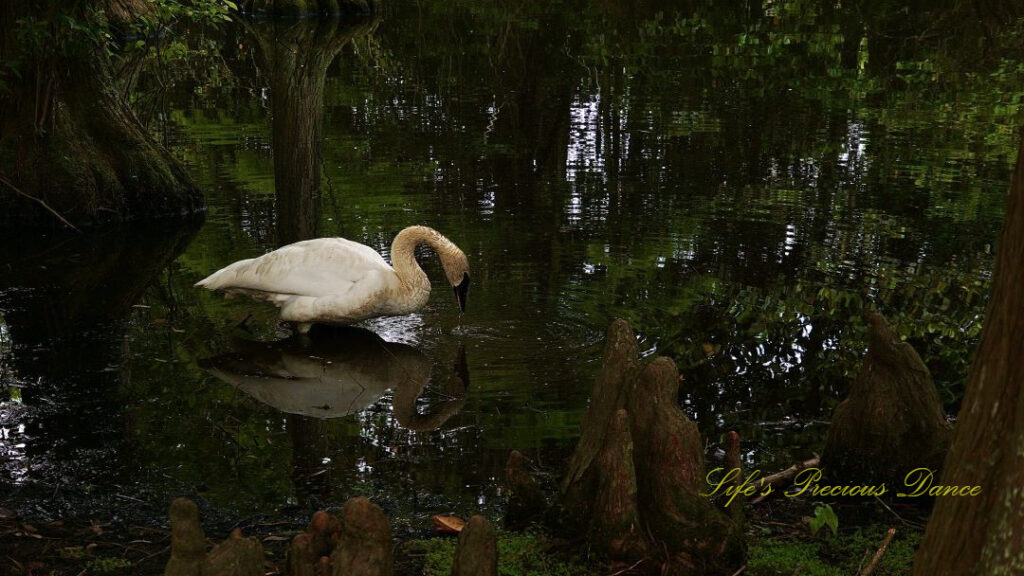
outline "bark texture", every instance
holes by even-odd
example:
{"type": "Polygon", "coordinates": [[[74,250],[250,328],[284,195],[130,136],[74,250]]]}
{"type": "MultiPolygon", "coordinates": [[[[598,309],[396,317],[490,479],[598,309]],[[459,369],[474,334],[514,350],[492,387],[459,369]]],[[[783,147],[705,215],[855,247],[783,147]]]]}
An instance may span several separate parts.
{"type": "Polygon", "coordinates": [[[937,471],[941,468],[950,439],[950,428],[945,418],[937,391],[927,368],[911,345],[901,341],[882,316],[871,313],[868,353],[847,397],[835,410],[822,456],[822,464],[827,474],[844,484],[880,484],[884,482],[889,487],[903,487],[905,477],[912,470],[922,467],[937,471]]]}
{"type": "Polygon", "coordinates": [[[703,455],[703,442],[696,425],[678,407],[679,374],[673,361],[660,356],[644,368],[630,402],[632,432],[636,448],[635,459],[638,484],[638,499],[641,516],[656,538],[666,543],[671,554],[670,565],[674,574],[706,574],[731,573],[744,555],[742,535],[736,524],[701,495],[706,479],[703,455]]]}
{"type": "Polygon", "coordinates": [[[346,502],[342,511],[340,539],[331,556],[332,576],[392,576],[393,570],[391,531],[388,521],[379,507],[364,498],[353,498],[346,502]]]}
{"type": "Polygon", "coordinates": [[[246,26],[260,48],[260,59],[268,74],[271,98],[272,133],[279,244],[285,244],[317,237],[320,214],[321,178],[321,152],[324,85],[328,68],[342,48],[355,37],[372,31],[377,22],[369,19],[347,22],[337,19],[309,19],[292,22],[246,22],[246,26]]]}
{"type": "Polygon", "coordinates": [[[975,497],[938,497],[915,563],[914,574],[918,576],[1005,575],[1024,574],[1024,386],[1024,229],[1024,142],[1023,138],[1010,188],[1003,235],[999,245],[992,292],[988,306],[980,345],[972,364],[970,377],[941,480],[942,485],[981,486],[981,493],[975,497]]]}
{"type": "Polygon", "coordinates": [[[469,519],[466,525],[460,533],[454,556],[451,576],[498,576],[497,564],[498,558],[496,535],[492,525],[487,519],[479,515],[475,515],[469,519]]]}
{"type": "Polygon", "coordinates": [[[644,541],[637,499],[637,482],[634,464],[634,448],[630,431],[629,413],[621,408],[614,414],[607,431],[607,441],[594,462],[597,477],[596,494],[593,510],[592,538],[605,548],[611,558],[624,558],[641,557],[648,547],[644,541]]]}
{"type": "Polygon", "coordinates": [[[244,537],[240,529],[235,529],[225,541],[215,547],[207,555],[205,537],[199,520],[198,509],[192,501],[186,498],[178,498],[173,501],[170,508],[170,514],[172,538],[171,543],[171,556],[164,570],[164,576],[260,576],[264,573],[263,566],[263,549],[259,539],[244,537]]]}
{"type": "Polygon", "coordinates": [[[0,92],[0,172],[9,183],[0,184],[0,222],[21,224],[60,225],[56,218],[28,195],[41,200],[72,223],[90,224],[102,221],[184,215],[202,210],[202,197],[179,161],[153,139],[130,110],[116,88],[111,73],[110,60],[104,48],[81,33],[63,28],[63,17],[100,29],[107,25],[102,12],[91,10],[87,3],[64,4],[52,1],[41,3],[24,0],[0,3],[0,61],[18,61],[18,76],[6,77],[11,90],[0,92]],[[16,21],[26,16],[48,20],[49,35],[43,37],[41,48],[36,49],[16,30],[16,21]]]}
{"type": "Polygon", "coordinates": [[[206,549],[205,537],[199,520],[198,509],[194,502],[186,498],[177,498],[171,504],[169,513],[171,525],[171,555],[164,572],[164,576],[196,576],[200,574],[205,557],[206,549]]]}
{"type": "Polygon", "coordinates": [[[509,491],[505,517],[505,524],[509,529],[520,530],[543,517],[548,508],[547,499],[538,481],[525,470],[525,457],[519,451],[511,451],[506,467],[506,485],[509,491]]]}
{"type": "Polygon", "coordinates": [[[334,15],[358,13],[367,15],[376,9],[373,0],[245,0],[241,5],[245,10],[258,15],[289,18],[300,18],[318,15],[334,15]]]}
{"type": "Polygon", "coordinates": [[[214,547],[207,556],[202,569],[202,576],[260,576],[264,575],[263,562],[263,549],[259,540],[253,537],[244,537],[240,529],[235,529],[225,541],[214,547]]]}
{"type": "Polygon", "coordinates": [[[636,341],[627,323],[618,319],[610,326],[602,367],[596,379],[591,401],[582,423],[581,437],[561,487],[569,529],[588,538],[610,557],[625,560],[643,559],[645,568],[665,574],[731,574],[742,561],[744,553],[741,533],[736,524],[700,494],[705,481],[702,440],[696,426],[677,406],[679,372],[669,358],[658,358],[641,366],[638,359],[636,341]]]}

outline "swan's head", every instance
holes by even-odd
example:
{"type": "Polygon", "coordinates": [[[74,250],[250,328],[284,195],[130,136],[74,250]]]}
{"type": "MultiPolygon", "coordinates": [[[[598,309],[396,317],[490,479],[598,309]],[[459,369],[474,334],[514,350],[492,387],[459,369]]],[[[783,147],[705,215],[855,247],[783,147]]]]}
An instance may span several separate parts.
{"type": "Polygon", "coordinates": [[[470,282],[469,267],[468,261],[464,253],[455,247],[442,262],[446,277],[452,285],[454,290],[456,300],[461,312],[465,312],[468,292],[470,282]]]}
{"type": "Polygon", "coordinates": [[[466,255],[453,243],[434,229],[424,226],[409,226],[401,231],[395,238],[392,244],[392,258],[396,260],[396,269],[405,262],[404,266],[415,265],[413,248],[418,245],[425,244],[432,248],[439,257],[446,277],[453,287],[457,303],[461,311],[465,312],[469,281],[469,264],[466,255]]]}

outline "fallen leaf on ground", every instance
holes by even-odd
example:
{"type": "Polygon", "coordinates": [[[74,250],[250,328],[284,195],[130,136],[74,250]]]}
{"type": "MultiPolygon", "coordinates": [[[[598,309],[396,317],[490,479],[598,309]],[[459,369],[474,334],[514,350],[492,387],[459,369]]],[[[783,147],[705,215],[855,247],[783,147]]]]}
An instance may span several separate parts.
{"type": "Polygon", "coordinates": [[[453,534],[461,532],[466,522],[457,516],[450,516],[436,515],[432,517],[433,528],[435,532],[443,534],[453,534]]]}

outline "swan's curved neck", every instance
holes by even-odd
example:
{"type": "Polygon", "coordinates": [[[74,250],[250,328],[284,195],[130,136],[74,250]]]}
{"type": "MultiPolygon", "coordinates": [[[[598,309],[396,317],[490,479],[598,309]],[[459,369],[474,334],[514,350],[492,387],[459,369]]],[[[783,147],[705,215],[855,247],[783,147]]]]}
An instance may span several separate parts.
{"type": "Polygon", "coordinates": [[[400,279],[404,283],[411,286],[424,287],[429,290],[429,280],[415,258],[415,248],[421,244],[429,246],[442,257],[453,249],[455,249],[455,245],[437,231],[425,226],[411,226],[402,230],[393,240],[391,250],[392,265],[400,279]]]}

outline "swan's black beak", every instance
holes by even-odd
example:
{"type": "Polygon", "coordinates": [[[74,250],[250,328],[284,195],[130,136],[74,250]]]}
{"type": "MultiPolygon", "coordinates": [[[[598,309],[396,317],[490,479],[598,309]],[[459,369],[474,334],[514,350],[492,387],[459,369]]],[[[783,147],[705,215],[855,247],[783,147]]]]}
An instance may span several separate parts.
{"type": "Polygon", "coordinates": [[[464,276],[462,282],[454,288],[455,297],[461,312],[465,312],[466,308],[466,303],[470,280],[468,273],[464,273],[464,276]]]}

